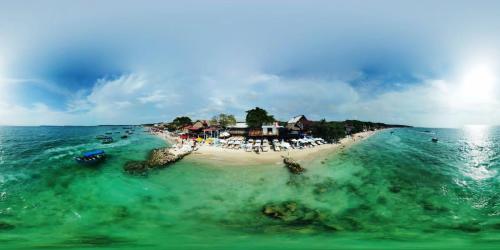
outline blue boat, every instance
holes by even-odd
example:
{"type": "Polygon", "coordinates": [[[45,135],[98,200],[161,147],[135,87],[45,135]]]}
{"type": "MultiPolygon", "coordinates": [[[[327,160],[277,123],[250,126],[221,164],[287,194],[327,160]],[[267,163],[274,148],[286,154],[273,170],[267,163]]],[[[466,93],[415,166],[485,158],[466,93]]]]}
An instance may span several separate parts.
{"type": "Polygon", "coordinates": [[[94,164],[99,163],[105,160],[106,156],[105,152],[102,150],[94,150],[86,152],[85,152],[80,156],[79,157],[75,157],[75,159],[78,163],[85,164],[94,164]]]}

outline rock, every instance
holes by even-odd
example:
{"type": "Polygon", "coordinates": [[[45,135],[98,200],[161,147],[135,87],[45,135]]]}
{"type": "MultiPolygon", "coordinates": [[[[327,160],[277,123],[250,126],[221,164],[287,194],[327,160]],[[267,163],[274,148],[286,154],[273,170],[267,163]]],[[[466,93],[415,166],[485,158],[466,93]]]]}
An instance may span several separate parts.
{"type": "Polygon", "coordinates": [[[284,156],[283,161],[285,165],[289,170],[291,173],[296,174],[300,174],[304,172],[305,170],[304,168],[300,166],[300,164],[291,158],[289,157],[285,157],[284,156]]]}
{"type": "Polygon", "coordinates": [[[148,170],[152,169],[161,168],[178,161],[191,152],[192,151],[184,151],[178,152],[176,151],[172,151],[168,148],[162,148],[160,149],[155,149],[149,154],[148,160],[144,161],[134,161],[126,163],[124,167],[125,171],[131,174],[145,174],[148,170]]]}
{"type": "Polygon", "coordinates": [[[9,223],[0,221],[0,230],[11,230],[15,229],[15,226],[9,223]]]}
{"type": "Polygon", "coordinates": [[[127,162],[124,168],[125,171],[131,174],[140,174],[146,172],[148,168],[146,162],[137,161],[133,161],[131,162],[127,162]]]}
{"type": "Polygon", "coordinates": [[[327,178],[326,180],[320,183],[314,184],[315,188],[313,189],[313,193],[317,195],[319,195],[327,192],[332,191],[336,184],[334,180],[331,178],[327,178]]]}
{"type": "Polygon", "coordinates": [[[395,193],[399,193],[401,190],[402,189],[398,186],[391,186],[389,189],[390,192],[395,193]]]}
{"type": "Polygon", "coordinates": [[[288,201],[278,204],[269,204],[264,206],[262,210],[263,214],[271,218],[276,219],[294,224],[311,224],[315,222],[319,217],[319,213],[316,211],[308,208],[293,201],[288,201]]]}

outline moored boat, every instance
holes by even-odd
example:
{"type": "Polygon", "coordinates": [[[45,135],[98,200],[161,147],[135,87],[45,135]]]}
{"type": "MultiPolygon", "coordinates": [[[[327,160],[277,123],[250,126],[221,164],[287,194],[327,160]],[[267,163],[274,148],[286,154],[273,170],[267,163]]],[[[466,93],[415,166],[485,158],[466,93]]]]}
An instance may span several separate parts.
{"type": "Polygon", "coordinates": [[[109,144],[113,142],[113,138],[111,137],[106,137],[108,138],[104,138],[102,141],[102,144],[109,144]]]}
{"type": "Polygon", "coordinates": [[[106,156],[105,152],[102,150],[93,150],[91,151],[85,152],[80,156],[75,158],[76,161],[81,164],[94,164],[102,162],[104,159],[105,161],[106,156]]]}

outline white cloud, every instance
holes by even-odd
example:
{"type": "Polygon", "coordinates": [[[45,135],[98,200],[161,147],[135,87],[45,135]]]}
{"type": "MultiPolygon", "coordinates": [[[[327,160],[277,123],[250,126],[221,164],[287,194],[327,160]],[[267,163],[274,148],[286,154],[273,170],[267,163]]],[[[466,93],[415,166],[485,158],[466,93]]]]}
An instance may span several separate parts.
{"type": "Polygon", "coordinates": [[[468,124],[499,124],[500,94],[492,90],[495,98],[484,100],[477,98],[464,102],[461,90],[453,80],[426,80],[419,84],[414,84],[410,87],[387,91],[377,95],[366,95],[345,82],[310,78],[286,78],[270,74],[258,73],[224,76],[204,76],[197,79],[176,80],[142,73],[125,75],[112,79],[99,79],[90,92],[83,91],[76,93],[65,111],[57,111],[40,102],[28,108],[4,102],[0,104],[0,120],[2,124],[86,124],[107,124],[153,122],[171,119],[179,115],[189,115],[195,118],[208,118],[220,112],[234,113],[239,119],[244,119],[245,111],[256,106],[266,109],[277,118],[284,120],[298,114],[304,114],[313,119],[325,118],[332,120],[356,119],[422,126],[456,127],[468,124]]]}

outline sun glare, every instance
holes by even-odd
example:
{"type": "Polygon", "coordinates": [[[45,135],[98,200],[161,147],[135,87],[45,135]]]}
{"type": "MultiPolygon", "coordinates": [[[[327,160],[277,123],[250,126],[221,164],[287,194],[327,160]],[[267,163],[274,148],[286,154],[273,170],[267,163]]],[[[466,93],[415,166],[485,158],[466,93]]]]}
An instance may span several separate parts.
{"type": "Polygon", "coordinates": [[[479,64],[472,67],[466,71],[462,79],[461,84],[459,88],[460,97],[463,98],[462,101],[475,102],[482,102],[491,100],[494,96],[494,92],[496,77],[494,71],[490,65],[486,64],[479,64]]]}

